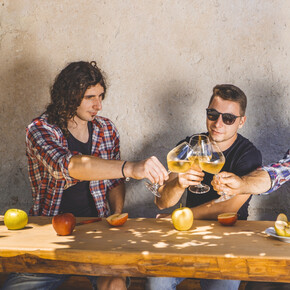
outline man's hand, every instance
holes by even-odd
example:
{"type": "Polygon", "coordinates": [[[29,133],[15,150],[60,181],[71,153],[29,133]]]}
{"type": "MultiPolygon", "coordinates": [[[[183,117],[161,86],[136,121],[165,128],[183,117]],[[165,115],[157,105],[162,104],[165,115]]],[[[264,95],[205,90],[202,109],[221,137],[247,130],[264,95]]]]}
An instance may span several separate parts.
{"type": "Polygon", "coordinates": [[[228,195],[232,195],[243,194],[244,192],[244,188],[246,185],[245,181],[240,177],[232,173],[226,172],[222,172],[217,175],[219,176],[214,176],[214,177],[211,183],[213,186],[214,190],[216,190],[221,196],[223,192],[224,193],[228,195]]]}
{"type": "Polygon", "coordinates": [[[203,180],[204,174],[200,168],[196,168],[195,170],[191,169],[189,170],[185,173],[179,173],[177,179],[178,177],[178,185],[182,188],[184,189],[188,187],[188,186],[200,184],[201,181],[203,180]]]}
{"type": "Polygon", "coordinates": [[[135,179],[141,179],[145,178],[149,179],[152,183],[157,183],[161,185],[163,185],[164,181],[168,179],[168,173],[164,166],[161,163],[155,156],[153,156],[149,158],[148,159],[137,162],[127,162],[124,168],[124,172],[126,177],[131,177],[135,179]]]}

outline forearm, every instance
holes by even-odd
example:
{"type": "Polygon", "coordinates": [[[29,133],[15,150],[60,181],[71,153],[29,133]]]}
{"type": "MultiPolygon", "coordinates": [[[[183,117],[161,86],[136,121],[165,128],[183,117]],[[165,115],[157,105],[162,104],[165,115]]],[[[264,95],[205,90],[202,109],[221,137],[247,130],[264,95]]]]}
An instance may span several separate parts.
{"type": "MultiPolygon", "coordinates": [[[[102,159],[97,157],[85,155],[76,155],[71,158],[68,168],[70,176],[76,179],[83,180],[87,180],[89,181],[94,180],[98,180],[113,179],[122,178],[122,166],[125,161],[117,160],[112,160],[102,159]]],[[[127,162],[126,166],[130,166],[127,162]]]]}
{"type": "Polygon", "coordinates": [[[98,157],[85,155],[74,155],[70,160],[68,167],[68,171],[70,176],[76,179],[83,180],[96,180],[115,179],[124,177],[128,177],[140,180],[141,179],[146,178],[155,183],[163,184],[165,179],[166,181],[168,177],[167,171],[164,167],[156,157],[152,156],[144,160],[132,162],[126,162],[119,160],[112,160],[102,159],[98,157]],[[123,174],[122,171],[122,166],[123,168],[123,174]]]}
{"type": "Polygon", "coordinates": [[[263,170],[255,170],[249,174],[242,177],[241,178],[243,182],[243,183],[239,190],[241,195],[242,194],[260,194],[264,192],[267,192],[271,187],[271,179],[267,171],[263,170]]]}
{"type": "Polygon", "coordinates": [[[191,208],[192,211],[195,219],[199,220],[203,219],[204,220],[216,220],[218,215],[222,213],[229,212],[238,212],[239,210],[242,206],[247,200],[250,196],[251,195],[238,195],[240,196],[235,196],[228,200],[223,202],[215,203],[214,200],[196,207],[191,208]]]}
{"type": "Polygon", "coordinates": [[[76,155],[71,158],[68,168],[70,176],[77,179],[82,180],[101,180],[110,179],[121,178],[122,176],[121,168],[124,161],[116,160],[110,160],[102,159],[97,157],[84,155],[76,155]]]}
{"type": "Polygon", "coordinates": [[[174,178],[170,178],[163,186],[162,185],[158,191],[160,193],[161,197],[156,197],[155,199],[155,203],[158,207],[159,209],[163,209],[168,208],[175,205],[180,199],[183,194],[185,189],[179,186],[178,179],[177,177],[174,178]]]}
{"type": "Polygon", "coordinates": [[[123,208],[124,204],[125,196],[125,186],[123,182],[122,184],[121,184],[110,190],[109,190],[108,194],[108,198],[110,206],[111,214],[120,213],[122,213],[123,208]]]}

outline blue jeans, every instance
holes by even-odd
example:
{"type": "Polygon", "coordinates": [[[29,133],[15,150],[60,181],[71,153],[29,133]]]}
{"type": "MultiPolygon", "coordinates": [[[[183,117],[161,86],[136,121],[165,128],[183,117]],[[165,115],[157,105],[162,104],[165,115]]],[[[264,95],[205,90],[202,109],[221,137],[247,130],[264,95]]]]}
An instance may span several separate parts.
{"type": "MultiPolygon", "coordinates": [[[[11,273],[8,277],[3,286],[2,290],[51,290],[56,289],[66,280],[71,276],[69,275],[52,274],[18,273],[11,273]]],[[[90,280],[92,284],[92,289],[97,289],[96,286],[97,277],[91,276],[85,276],[90,280]]]]}
{"type": "MultiPolygon", "coordinates": [[[[181,278],[161,277],[151,277],[147,279],[146,286],[146,290],[175,290],[177,285],[181,283],[185,278],[181,278]]],[[[200,279],[200,285],[203,290],[236,290],[239,288],[240,282],[239,280],[222,280],[204,279],[200,279]]]]}

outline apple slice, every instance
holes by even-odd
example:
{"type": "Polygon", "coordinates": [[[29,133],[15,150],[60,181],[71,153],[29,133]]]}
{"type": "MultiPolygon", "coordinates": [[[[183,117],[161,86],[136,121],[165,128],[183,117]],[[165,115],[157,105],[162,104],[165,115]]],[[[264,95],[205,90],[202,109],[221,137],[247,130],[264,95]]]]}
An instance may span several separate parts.
{"type": "Polygon", "coordinates": [[[286,234],[285,230],[288,226],[288,223],[284,221],[279,220],[278,219],[275,223],[274,227],[277,234],[277,235],[282,236],[286,236],[286,234]]]}
{"type": "Polygon", "coordinates": [[[285,228],[285,235],[286,237],[290,237],[290,225],[288,224],[285,228]]]}
{"type": "Polygon", "coordinates": [[[288,219],[286,215],[284,213],[280,213],[277,217],[276,221],[283,221],[287,223],[288,223],[288,219]]]}
{"type": "Polygon", "coordinates": [[[284,213],[280,213],[277,217],[274,227],[277,234],[277,235],[286,237],[290,237],[290,224],[287,217],[284,213]]]}
{"type": "Polygon", "coordinates": [[[237,220],[237,213],[223,213],[218,215],[218,220],[220,223],[221,224],[227,226],[231,226],[235,224],[237,220]]]}
{"type": "Polygon", "coordinates": [[[122,225],[127,221],[128,217],[128,213],[123,213],[121,214],[114,214],[106,218],[107,221],[110,225],[115,226],[120,226],[122,225]]]}

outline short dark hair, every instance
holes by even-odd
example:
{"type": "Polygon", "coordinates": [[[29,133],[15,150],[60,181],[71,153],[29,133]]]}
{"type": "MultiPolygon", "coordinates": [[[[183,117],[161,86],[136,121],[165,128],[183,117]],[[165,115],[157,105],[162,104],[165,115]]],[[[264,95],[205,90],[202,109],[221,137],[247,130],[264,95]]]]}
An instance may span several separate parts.
{"type": "Polygon", "coordinates": [[[240,104],[240,115],[243,116],[245,115],[247,104],[247,98],[244,92],[239,88],[233,85],[229,84],[222,84],[220,85],[216,85],[213,89],[213,93],[209,102],[209,106],[215,97],[221,97],[222,99],[236,102],[240,104]]]}
{"type": "Polygon", "coordinates": [[[75,116],[76,111],[82,100],[87,89],[92,86],[99,84],[104,88],[104,99],[106,91],[106,84],[102,73],[95,61],[90,62],[80,61],[78,62],[72,62],[63,69],[56,78],[50,92],[51,96],[51,101],[46,109],[46,113],[48,116],[48,122],[55,125],[59,126],[65,136],[68,136],[68,131],[67,126],[68,120],[75,116]]]}

